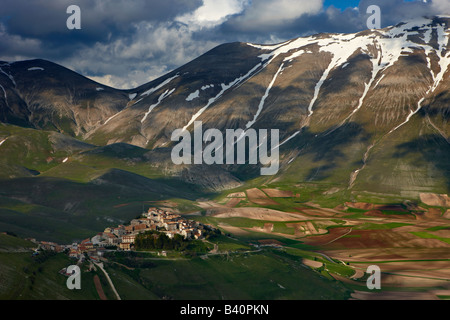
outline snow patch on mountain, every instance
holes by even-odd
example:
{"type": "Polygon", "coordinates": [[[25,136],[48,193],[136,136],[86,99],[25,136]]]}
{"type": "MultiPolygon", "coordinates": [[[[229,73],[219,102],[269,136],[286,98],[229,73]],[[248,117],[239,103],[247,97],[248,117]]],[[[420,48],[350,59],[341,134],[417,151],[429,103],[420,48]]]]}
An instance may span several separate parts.
{"type": "Polygon", "coordinates": [[[432,38],[432,33],[433,29],[431,26],[424,32],[422,37],[425,43],[428,44],[429,44],[432,38]]]}
{"type": "Polygon", "coordinates": [[[143,99],[144,98],[140,98],[140,99],[133,103],[133,105],[135,105],[142,101],[143,99]]]}
{"type": "Polygon", "coordinates": [[[208,85],[202,86],[201,90],[204,91],[211,88],[214,88],[215,85],[213,84],[208,85]]]}
{"type": "Polygon", "coordinates": [[[257,112],[254,116],[253,120],[249,121],[246,126],[246,129],[249,129],[257,120],[257,119],[262,111],[265,103],[265,101],[269,95],[270,91],[275,83],[276,80],[280,73],[283,69],[284,63],[282,63],[273,78],[271,82],[267,88],[265,93],[261,100],[260,101],[257,112]]]}
{"type": "Polygon", "coordinates": [[[2,85],[0,85],[0,87],[2,90],[4,95],[4,99],[7,107],[10,108],[9,104],[8,103],[7,95],[6,91],[2,85]]]}
{"type": "Polygon", "coordinates": [[[278,145],[271,150],[273,150],[277,148],[281,148],[280,147],[288,142],[294,138],[299,134],[300,134],[301,131],[296,131],[296,132],[282,142],[278,145]]]}
{"type": "Polygon", "coordinates": [[[5,66],[9,66],[9,64],[3,64],[5,65],[1,65],[0,68],[0,72],[7,76],[11,81],[15,87],[17,86],[14,78],[11,74],[6,73],[1,67],[5,66]]]}
{"type": "Polygon", "coordinates": [[[172,77],[167,79],[163,82],[157,86],[148,90],[141,94],[141,97],[150,95],[155,92],[162,88],[178,77],[180,76],[178,74],[172,77]]]}
{"type": "MultiPolygon", "coordinates": [[[[313,37],[308,37],[306,38],[299,38],[295,40],[287,42],[278,47],[274,50],[272,52],[260,55],[259,57],[263,61],[269,60],[269,63],[280,55],[289,53],[289,52],[306,46],[315,43],[319,41],[313,37]]],[[[291,56],[286,58],[285,60],[292,60],[305,52],[294,52],[291,56]]]]}
{"type": "MultiPolygon", "coordinates": [[[[450,32],[446,32],[444,25],[440,25],[435,28],[438,36],[439,52],[436,52],[436,54],[439,58],[439,62],[440,71],[435,75],[430,67],[430,70],[433,81],[432,84],[425,94],[425,96],[421,99],[419,101],[415,110],[411,110],[405,121],[400,124],[390,131],[389,134],[395,131],[410,121],[411,118],[421,110],[422,104],[428,95],[432,94],[437,88],[443,79],[449,68],[450,64],[450,52],[447,52],[447,47],[449,43],[450,36],[450,32]]],[[[430,47],[424,47],[425,50],[428,57],[428,64],[431,68],[431,63],[429,59],[429,56],[434,49],[430,47]]]]}
{"type": "Polygon", "coordinates": [[[283,43],[272,45],[260,45],[249,43],[247,43],[247,45],[261,50],[266,50],[271,51],[275,50],[280,47],[290,42],[291,41],[288,41],[283,43]]]}
{"type": "Polygon", "coordinates": [[[200,90],[198,90],[194,92],[189,95],[186,99],[186,101],[188,101],[189,102],[194,100],[195,99],[199,98],[200,94],[200,90]]]}
{"type": "Polygon", "coordinates": [[[379,83],[382,81],[385,76],[385,74],[383,74],[377,82],[374,87],[374,88],[378,87],[379,83]]]}
{"type": "Polygon", "coordinates": [[[171,95],[176,89],[175,88],[169,91],[168,88],[159,98],[157,103],[150,106],[148,112],[147,111],[141,121],[141,123],[144,123],[148,116],[153,110],[156,107],[165,99],[171,95]]]}
{"type": "Polygon", "coordinates": [[[372,57],[371,60],[373,68],[372,69],[372,74],[371,78],[368,83],[365,83],[365,88],[363,94],[360,98],[358,105],[352,112],[344,121],[344,122],[352,116],[359,110],[360,110],[367,95],[370,89],[378,74],[383,68],[383,66],[378,63],[379,59],[376,57],[372,57]]]}
{"type": "Polygon", "coordinates": [[[203,112],[207,109],[223,95],[226,91],[235,86],[243,83],[255,73],[262,65],[262,63],[259,63],[254,67],[246,74],[238,78],[237,78],[228,84],[221,83],[221,90],[217,95],[212,98],[210,98],[207,104],[203,107],[196,113],[194,114],[190,120],[187,125],[184,126],[182,130],[184,131],[197,120],[203,112]]]}
{"type": "Polygon", "coordinates": [[[117,113],[112,116],[105,121],[103,125],[106,125],[108,123],[122,112],[123,111],[121,111],[117,113]]]}
{"type": "MultiPolygon", "coordinates": [[[[326,52],[332,55],[331,61],[315,86],[313,97],[308,107],[309,116],[312,116],[314,106],[319,96],[322,87],[324,83],[329,77],[330,73],[337,67],[346,68],[349,64],[348,59],[359,50],[363,52],[371,56],[371,61],[373,66],[371,79],[365,84],[365,88],[358,105],[352,112],[352,115],[361,108],[364,100],[379,75],[397,62],[399,58],[413,52],[413,48],[417,48],[417,44],[409,40],[409,36],[418,35],[420,30],[425,43],[430,43],[432,36],[432,31],[430,27],[432,20],[425,18],[420,18],[391,27],[372,33],[364,35],[354,34],[334,34],[324,37],[313,36],[289,41],[274,46],[247,44],[250,46],[263,50],[271,51],[259,56],[263,62],[268,61],[265,66],[271,62],[280,55],[291,53],[284,61],[290,61],[306,53],[305,47],[312,44],[317,44],[319,48],[319,52],[326,52]],[[374,47],[378,53],[377,57],[369,54],[374,47]]],[[[436,28],[439,35],[442,52],[443,36],[443,32],[444,28],[436,28]]],[[[377,86],[383,77],[382,75],[375,86],[377,86]]]]}
{"type": "MultiPolygon", "coordinates": [[[[431,74],[432,79],[432,83],[422,98],[418,102],[415,110],[411,110],[405,121],[394,128],[385,136],[389,135],[409,122],[411,118],[421,110],[424,100],[438,88],[449,68],[450,64],[450,54],[447,50],[450,38],[450,33],[445,30],[445,26],[441,25],[434,27],[431,26],[432,21],[428,19],[420,19],[422,20],[400,25],[393,28],[386,33],[389,36],[395,36],[396,41],[392,42],[397,46],[389,47],[390,51],[385,50],[384,52],[389,52],[387,59],[381,50],[381,58],[377,69],[384,69],[393,64],[400,56],[405,55],[401,52],[410,51],[405,49],[414,48],[422,48],[425,52],[427,62],[427,66],[431,74]],[[420,45],[408,41],[408,36],[419,34],[419,31],[423,32],[422,38],[426,44],[431,43],[433,30],[436,30],[439,49],[437,50],[428,45],[420,45]],[[433,71],[431,59],[431,54],[435,54],[439,59],[439,71],[436,75],[433,71]],[[415,31],[406,30],[419,26],[415,31]]],[[[349,188],[352,188],[359,173],[365,168],[370,151],[376,144],[372,144],[368,149],[363,158],[363,167],[355,171],[351,174],[349,188]]],[[[375,88],[384,76],[384,75],[377,81],[375,88]]],[[[385,41],[384,46],[388,47],[385,41]]]]}

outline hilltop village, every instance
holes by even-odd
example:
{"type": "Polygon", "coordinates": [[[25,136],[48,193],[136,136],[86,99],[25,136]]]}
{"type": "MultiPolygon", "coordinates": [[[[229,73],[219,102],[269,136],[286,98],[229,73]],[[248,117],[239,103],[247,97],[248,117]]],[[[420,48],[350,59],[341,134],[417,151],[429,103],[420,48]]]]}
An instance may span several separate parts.
{"type": "Polygon", "coordinates": [[[139,218],[133,219],[129,225],[119,225],[116,227],[108,227],[91,238],[87,238],[79,243],[74,243],[70,245],[60,245],[52,242],[38,241],[34,239],[28,239],[39,245],[40,248],[57,252],[61,252],[68,250],[69,257],[80,259],[86,254],[95,260],[102,256],[107,249],[112,249],[126,251],[133,251],[136,237],[141,234],[149,232],[155,232],[155,234],[165,234],[169,239],[173,239],[178,235],[187,240],[202,240],[207,232],[214,230],[214,227],[191,220],[186,219],[179,215],[156,208],[151,208],[139,218]]]}

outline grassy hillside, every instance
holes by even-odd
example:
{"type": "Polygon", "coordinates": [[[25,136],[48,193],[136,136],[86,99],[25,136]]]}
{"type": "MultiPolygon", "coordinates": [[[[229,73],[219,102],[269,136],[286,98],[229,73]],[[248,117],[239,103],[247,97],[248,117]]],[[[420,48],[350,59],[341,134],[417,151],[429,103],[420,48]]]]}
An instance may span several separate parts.
{"type": "Polygon", "coordinates": [[[202,258],[171,260],[149,260],[153,266],[146,268],[131,270],[115,264],[109,264],[107,270],[121,289],[121,298],[126,299],[179,299],[200,300],[211,299],[215,300],[226,299],[230,300],[252,299],[263,300],[294,299],[345,299],[349,297],[350,291],[338,282],[332,281],[303,265],[301,257],[277,251],[266,250],[259,253],[255,253],[211,256],[206,258],[202,258]]]}
{"type": "Polygon", "coordinates": [[[145,155],[148,150],[124,144],[120,144],[103,147],[97,147],[57,133],[24,128],[8,125],[0,125],[0,141],[4,140],[1,146],[0,171],[0,230],[14,232],[21,236],[66,243],[76,239],[81,239],[98,232],[109,226],[126,222],[141,214],[143,205],[149,201],[173,200],[182,203],[186,210],[198,210],[191,202],[201,195],[194,186],[165,175],[150,165],[145,155]]]}
{"type": "Polygon", "coordinates": [[[64,254],[57,254],[50,252],[42,252],[36,256],[32,256],[32,249],[36,246],[30,242],[13,236],[0,234],[0,300],[61,300],[74,299],[78,300],[93,299],[99,299],[98,295],[93,284],[93,279],[94,273],[87,272],[86,266],[82,266],[81,289],[72,291],[68,289],[66,285],[67,277],[59,273],[60,270],[76,263],[64,254]]]}

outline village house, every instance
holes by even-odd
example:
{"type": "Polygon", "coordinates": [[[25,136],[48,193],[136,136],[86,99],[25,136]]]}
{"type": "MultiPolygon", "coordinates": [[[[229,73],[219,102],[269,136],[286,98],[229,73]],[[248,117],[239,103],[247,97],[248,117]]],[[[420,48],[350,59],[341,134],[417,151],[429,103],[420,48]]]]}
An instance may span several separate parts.
{"type": "Polygon", "coordinates": [[[149,227],[145,224],[138,224],[134,226],[134,231],[138,231],[136,232],[142,231],[148,228],[149,227]]]}
{"type": "Polygon", "coordinates": [[[80,244],[79,246],[79,250],[82,252],[89,252],[94,250],[93,245],[92,243],[86,243],[84,244],[80,244]]]}
{"type": "Polygon", "coordinates": [[[133,219],[130,224],[131,225],[133,226],[141,224],[146,224],[146,222],[150,219],[146,218],[143,218],[139,219],[133,219]]]}
{"type": "Polygon", "coordinates": [[[176,234],[180,234],[176,231],[165,231],[167,232],[163,232],[171,239],[173,239],[176,234]]]}
{"type": "Polygon", "coordinates": [[[191,238],[193,235],[193,230],[191,229],[185,229],[181,230],[181,235],[186,239],[191,238]]]}
{"type": "Polygon", "coordinates": [[[178,230],[178,223],[173,221],[168,221],[170,222],[165,222],[163,225],[166,230],[169,231],[174,231],[178,230]]]}
{"type": "Polygon", "coordinates": [[[54,251],[58,253],[63,251],[66,248],[63,246],[56,244],[58,243],[51,242],[47,242],[43,241],[39,243],[41,248],[45,250],[54,251]]]}
{"type": "Polygon", "coordinates": [[[120,244],[121,240],[122,239],[113,235],[110,237],[108,237],[108,245],[116,246],[120,244]]]}
{"type": "Polygon", "coordinates": [[[136,235],[134,234],[129,234],[131,235],[126,235],[122,236],[122,242],[120,243],[127,243],[131,244],[134,243],[136,235]]]}
{"type": "Polygon", "coordinates": [[[104,246],[106,244],[104,234],[102,233],[98,233],[97,235],[91,238],[91,242],[92,242],[94,246],[104,246]]]}
{"type": "Polygon", "coordinates": [[[81,251],[78,249],[71,248],[69,252],[69,256],[70,258],[74,258],[78,259],[81,254],[81,251]]]}
{"type": "MultiPolygon", "coordinates": [[[[87,253],[90,256],[102,257],[106,246],[116,246],[119,250],[130,251],[134,249],[134,243],[137,235],[150,230],[160,231],[167,235],[171,240],[178,234],[182,236],[186,239],[202,239],[204,236],[204,231],[208,228],[214,228],[209,226],[208,227],[198,222],[186,219],[179,215],[154,208],[150,208],[147,213],[143,213],[142,218],[133,219],[128,226],[120,225],[115,228],[111,227],[105,228],[103,232],[98,233],[90,239],[83,240],[79,245],[76,243],[66,247],[69,249],[69,257],[74,258],[83,258],[83,253],[87,253]]],[[[48,242],[42,242],[40,246],[56,250],[62,250],[63,246],[58,246],[57,244],[48,242]]],[[[156,238],[158,234],[152,235],[156,238]]]]}
{"type": "Polygon", "coordinates": [[[119,244],[119,248],[122,250],[126,251],[130,251],[131,249],[131,243],[123,243],[123,242],[119,244]]]}
{"type": "Polygon", "coordinates": [[[121,237],[121,236],[126,234],[127,233],[125,229],[125,226],[121,225],[116,228],[114,228],[112,233],[116,235],[117,237],[121,237]]]}
{"type": "Polygon", "coordinates": [[[198,222],[190,220],[185,219],[179,215],[172,213],[153,208],[152,208],[146,213],[142,215],[149,220],[151,224],[159,228],[164,228],[166,231],[175,232],[181,235],[186,239],[190,238],[201,239],[204,233],[204,226],[198,222]]]}
{"type": "Polygon", "coordinates": [[[202,231],[199,229],[198,229],[194,231],[193,235],[195,239],[201,239],[202,235],[202,231]]]}

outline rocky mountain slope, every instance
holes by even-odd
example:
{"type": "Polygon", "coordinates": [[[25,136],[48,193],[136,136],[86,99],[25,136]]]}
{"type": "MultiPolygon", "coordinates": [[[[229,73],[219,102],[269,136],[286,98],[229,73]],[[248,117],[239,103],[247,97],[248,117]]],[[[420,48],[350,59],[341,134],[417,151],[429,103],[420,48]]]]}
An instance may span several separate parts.
{"type": "Polygon", "coordinates": [[[203,129],[216,128],[223,132],[227,129],[280,129],[281,171],[269,181],[284,184],[313,183],[333,189],[400,195],[406,197],[418,198],[420,192],[435,192],[446,193],[450,191],[450,127],[449,122],[450,82],[449,17],[436,17],[431,19],[424,18],[379,30],[368,30],[355,34],[322,34],[292,40],[276,45],[258,45],[246,43],[223,44],[175,71],[133,90],[121,91],[100,85],[59,66],[40,60],[0,64],[0,114],[2,122],[39,129],[52,130],[79,138],[91,144],[101,146],[118,143],[125,143],[148,149],[147,159],[157,168],[204,186],[218,184],[220,188],[237,186],[238,181],[257,177],[258,172],[250,167],[227,166],[179,168],[170,162],[171,134],[175,129],[182,128],[192,131],[194,121],[203,121],[203,129]],[[218,177],[227,177],[225,182],[218,183],[218,177]]]}
{"type": "Polygon", "coordinates": [[[0,62],[0,94],[1,98],[0,121],[7,123],[40,129],[54,130],[68,135],[82,137],[87,133],[102,125],[106,117],[110,116],[125,108],[130,99],[125,92],[101,85],[63,67],[48,61],[37,59],[12,63],[0,62]]]}

